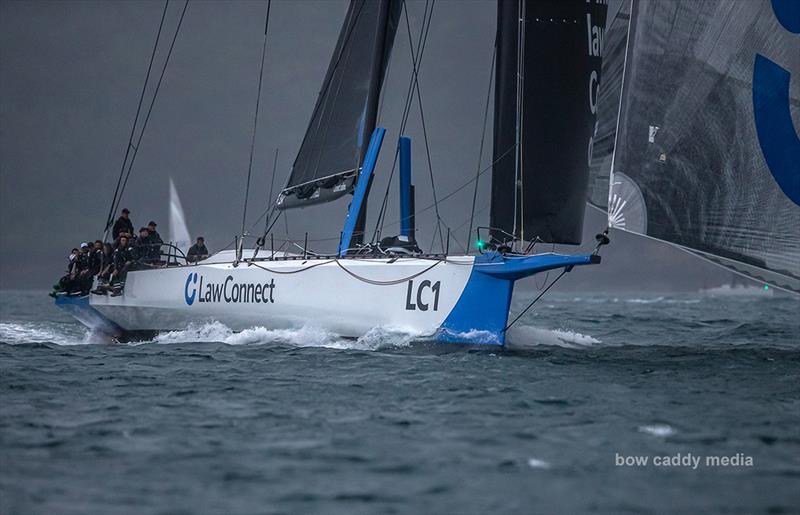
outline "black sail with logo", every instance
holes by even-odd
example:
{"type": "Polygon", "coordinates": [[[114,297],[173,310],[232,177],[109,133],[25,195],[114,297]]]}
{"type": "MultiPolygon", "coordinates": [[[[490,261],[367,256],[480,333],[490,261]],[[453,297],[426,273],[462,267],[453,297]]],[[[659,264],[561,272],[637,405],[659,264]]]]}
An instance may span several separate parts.
{"type": "Polygon", "coordinates": [[[279,197],[278,207],[284,209],[333,200],[351,192],[376,122],[378,100],[402,5],[401,0],[351,0],[344,23],[307,130],[286,185],[279,197]]]}
{"type": "Polygon", "coordinates": [[[595,120],[606,12],[606,0],[498,0],[498,13],[492,196],[490,221],[493,239],[506,242],[511,237],[531,241],[538,238],[548,243],[580,244],[587,193],[589,163],[595,120]]]}

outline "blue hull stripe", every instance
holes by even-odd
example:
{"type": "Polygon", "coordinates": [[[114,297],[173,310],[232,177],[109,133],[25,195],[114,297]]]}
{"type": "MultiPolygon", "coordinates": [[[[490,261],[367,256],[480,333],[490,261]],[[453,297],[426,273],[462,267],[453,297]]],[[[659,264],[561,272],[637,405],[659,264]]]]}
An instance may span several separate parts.
{"type": "Polygon", "coordinates": [[[571,269],[575,266],[600,263],[600,257],[592,255],[569,255],[547,254],[525,257],[506,257],[492,251],[476,257],[472,272],[461,296],[453,309],[443,323],[436,335],[437,341],[470,343],[486,345],[503,345],[505,341],[505,330],[515,281],[540,272],[561,268],[571,269]]]}
{"type": "Polygon", "coordinates": [[[55,300],[55,305],[63,310],[91,329],[96,330],[114,337],[121,337],[125,332],[121,327],[103,315],[93,307],[91,305],[88,297],[58,296],[55,300]]]}

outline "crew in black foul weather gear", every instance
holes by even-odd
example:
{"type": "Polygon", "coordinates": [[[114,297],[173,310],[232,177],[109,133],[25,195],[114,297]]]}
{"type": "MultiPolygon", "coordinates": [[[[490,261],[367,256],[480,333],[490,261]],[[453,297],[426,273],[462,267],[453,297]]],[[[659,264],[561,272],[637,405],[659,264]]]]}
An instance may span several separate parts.
{"type": "Polygon", "coordinates": [[[187,254],[187,262],[197,262],[205,259],[210,255],[204,243],[204,238],[199,236],[196,240],[196,244],[191,246],[187,254]]]}
{"type": "Polygon", "coordinates": [[[155,221],[150,221],[147,226],[149,233],[150,238],[153,243],[162,244],[163,240],[158,232],[157,233],[156,227],[157,225],[155,221]]]}
{"type": "Polygon", "coordinates": [[[98,275],[102,267],[103,257],[103,242],[100,240],[96,240],[94,244],[89,253],[89,267],[91,271],[92,276],[98,275]]]}
{"type": "Polygon", "coordinates": [[[134,250],[134,256],[136,260],[142,263],[148,263],[150,260],[152,247],[148,229],[145,226],[139,229],[139,236],[132,246],[134,250]]]}
{"type": "Polygon", "coordinates": [[[91,288],[93,277],[90,260],[90,246],[86,243],[81,243],[80,247],[80,251],[76,258],[75,263],[73,279],[69,288],[69,293],[76,293],[87,294],[91,288]]]}
{"type": "Polygon", "coordinates": [[[134,262],[135,260],[134,249],[129,246],[128,238],[123,236],[119,238],[119,244],[113,255],[114,269],[111,279],[112,285],[121,287],[125,280],[128,271],[134,262]]]}
{"type": "Polygon", "coordinates": [[[134,235],[134,227],[129,217],[130,211],[126,208],[124,208],[121,213],[120,217],[116,221],[113,226],[112,231],[112,236],[115,241],[118,238],[122,232],[126,232],[130,235],[134,235]]]}

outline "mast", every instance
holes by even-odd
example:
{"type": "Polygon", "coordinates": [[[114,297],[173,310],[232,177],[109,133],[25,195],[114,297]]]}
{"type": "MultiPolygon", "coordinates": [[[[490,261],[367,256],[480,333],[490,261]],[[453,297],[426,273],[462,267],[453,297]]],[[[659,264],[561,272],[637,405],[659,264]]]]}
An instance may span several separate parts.
{"type": "Polygon", "coordinates": [[[522,225],[518,225],[518,212],[520,223],[524,216],[524,208],[522,196],[523,183],[522,168],[522,152],[521,141],[524,106],[524,55],[525,37],[524,33],[525,25],[525,1],[520,1],[518,9],[517,67],[516,96],[515,141],[515,170],[514,221],[512,234],[516,237],[519,231],[521,241],[524,240],[524,229],[522,225]]]}
{"type": "MultiPolygon", "coordinates": [[[[376,125],[382,80],[371,82],[364,119],[364,125],[362,129],[363,138],[373,135],[376,125]]],[[[380,7],[378,33],[383,34],[391,34],[392,39],[396,28],[402,3],[394,0],[380,0],[380,7]],[[397,10],[397,15],[392,18],[392,9],[397,10]],[[391,22],[394,26],[390,27],[391,22]]],[[[363,243],[365,233],[368,199],[373,180],[371,176],[368,182],[365,194],[359,211],[351,241],[351,246],[356,246],[363,243]]],[[[372,69],[385,71],[388,63],[390,47],[384,41],[384,45],[374,45],[372,56],[372,69]]],[[[361,169],[368,149],[367,145],[362,145],[362,150],[359,162],[359,169],[361,169]]]]}

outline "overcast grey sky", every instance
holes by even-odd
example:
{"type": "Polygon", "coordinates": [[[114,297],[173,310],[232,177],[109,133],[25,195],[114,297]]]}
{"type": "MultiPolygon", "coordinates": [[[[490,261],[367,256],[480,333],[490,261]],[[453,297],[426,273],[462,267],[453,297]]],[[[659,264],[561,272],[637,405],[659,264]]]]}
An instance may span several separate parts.
{"type": "MultiPolygon", "coordinates": [[[[0,287],[48,287],[62,274],[68,250],[82,241],[100,237],[122,159],[164,3],[152,1],[73,2],[37,2],[3,1],[0,10],[0,287]]],[[[155,219],[163,236],[167,231],[169,177],[176,180],[192,235],[204,234],[212,251],[230,242],[240,227],[256,93],[266,2],[256,0],[190,3],[122,204],[130,208],[136,227],[155,219]]],[[[485,95],[490,75],[495,25],[495,1],[438,0],[419,76],[437,191],[442,196],[476,173],[485,95]]],[[[248,220],[253,221],[265,210],[274,150],[279,149],[276,189],[282,184],[299,147],[347,8],[346,0],[273,1],[248,220]]],[[[712,286],[728,281],[731,276],[668,247],[623,235],[605,252],[607,265],[565,280],[565,288],[665,289],[712,286]]],[[[410,55],[406,27],[402,23],[395,41],[379,124],[388,130],[377,172],[369,218],[374,220],[390,168],[410,73],[410,55]]],[[[344,219],[347,198],[328,205],[288,212],[289,230],[297,239],[338,236],[344,219]]],[[[406,132],[413,140],[413,165],[418,207],[430,205],[431,195],[419,115],[414,108],[406,132]]],[[[468,188],[441,205],[442,218],[453,228],[461,226],[469,217],[472,189],[468,188]]],[[[487,223],[489,177],[485,174],[479,188],[478,222],[487,223]]],[[[419,216],[422,246],[428,248],[433,234],[433,210],[419,216]]],[[[183,2],[171,1],[164,31],[167,42],[174,30],[183,2]]],[[[419,30],[424,2],[409,1],[412,34],[419,30]]],[[[604,227],[603,216],[589,214],[586,226],[590,235],[604,227]]],[[[397,220],[396,193],[393,189],[388,220],[397,220]]],[[[168,46],[163,39],[154,69],[159,70],[168,46]]],[[[460,243],[466,240],[466,226],[452,234],[460,243]]],[[[492,139],[488,137],[483,166],[489,163],[492,139]]]]}

